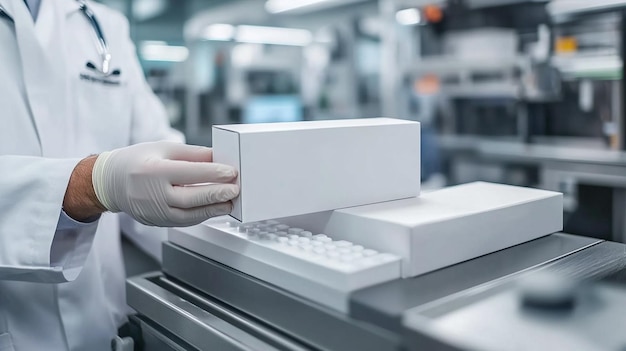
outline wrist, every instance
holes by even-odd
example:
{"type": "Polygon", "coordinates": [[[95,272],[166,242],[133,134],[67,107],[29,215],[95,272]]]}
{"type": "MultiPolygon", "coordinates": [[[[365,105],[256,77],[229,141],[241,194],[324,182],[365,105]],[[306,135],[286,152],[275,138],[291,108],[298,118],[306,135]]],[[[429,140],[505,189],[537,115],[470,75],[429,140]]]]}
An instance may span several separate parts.
{"type": "Polygon", "coordinates": [[[78,221],[83,221],[98,215],[106,211],[106,209],[99,201],[94,190],[92,178],[92,172],[97,156],[90,156],[80,161],[74,169],[70,178],[63,202],[63,208],[67,215],[78,221]]]}

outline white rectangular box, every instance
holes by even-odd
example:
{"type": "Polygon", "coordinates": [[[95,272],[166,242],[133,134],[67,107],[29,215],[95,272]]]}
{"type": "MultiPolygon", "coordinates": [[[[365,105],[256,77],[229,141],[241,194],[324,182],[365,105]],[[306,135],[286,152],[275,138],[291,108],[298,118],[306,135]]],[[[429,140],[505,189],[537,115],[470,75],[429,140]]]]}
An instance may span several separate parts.
{"type": "Polygon", "coordinates": [[[281,221],[291,225],[302,226],[331,235],[335,238],[350,241],[403,257],[402,275],[406,278],[426,273],[542,237],[562,230],[563,224],[562,194],[543,190],[480,182],[476,182],[444,189],[424,194],[419,198],[407,199],[285,219],[281,221]]]}
{"type": "Polygon", "coordinates": [[[214,162],[230,165],[239,170],[240,197],[234,201],[233,217],[242,222],[249,222],[318,212],[419,196],[420,185],[420,125],[416,122],[384,118],[327,121],[213,126],[214,162]]]}

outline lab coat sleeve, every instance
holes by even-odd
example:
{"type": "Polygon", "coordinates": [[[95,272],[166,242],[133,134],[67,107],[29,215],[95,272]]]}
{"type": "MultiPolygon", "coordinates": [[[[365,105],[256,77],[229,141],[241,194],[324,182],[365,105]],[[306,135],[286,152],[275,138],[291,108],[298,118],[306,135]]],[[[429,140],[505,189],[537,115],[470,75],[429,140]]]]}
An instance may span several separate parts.
{"type": "Polygon", "coordinates": [[[97,225],[97,221],[81,224],[64,222],[60,219],[63,214],[61,208],[71,173],[79,161],[78,159],[52,159],[37,157],[0,155],[0,280],[12,280],[47,283],[60,283],[74,280],[79,274],[91,248],[97,225]]]}

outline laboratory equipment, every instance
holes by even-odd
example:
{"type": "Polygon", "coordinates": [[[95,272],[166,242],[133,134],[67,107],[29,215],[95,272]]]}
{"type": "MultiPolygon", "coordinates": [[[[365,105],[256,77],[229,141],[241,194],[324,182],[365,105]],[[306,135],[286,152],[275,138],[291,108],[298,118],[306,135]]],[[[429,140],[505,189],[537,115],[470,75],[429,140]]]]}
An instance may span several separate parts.
{"type": "Polygon", "coordinates": [[[258,96],[250,97],[244,105],[242,122],[247,124],[260,123],[291,122],[296,122],[304,119],[304,108],[300,97],[295,95],[268,95],[266,96],[258,96]]]}
{"type": "Polygon", "coordinates": [[[565,278],[548,267],[539,271],[523,275],[514,279],[506,279],[483,289],[478,289],[406,311],[404,321],[412,350],[432,349],[441,350],[482,350],[486,351],[531,350],[570,350],[581,351],[604,350],[623,350],[626,343],[626,338],[622,332],[626,307],[626,289],[609,284],[580,283],[574,278],[565,278]],[[537,291],[540,285],[542,292],[537,291]]]}
{"type": "MultiPolygon", "coordinates": [[[[219,345],[221,350],[279,349],[284,350],[405,350],[410,349],[447,350],[449,339],[446,334],[432,335],[428,324],[438,320],[429,318],[428,323],[417,328],[402,323],[407,313],[415,311],[434,311],[440,308],[450,314],[469,305],[495,306],[488,298],[503,283],[512,288],[511,282],[545,268],[579,279],[591,280],[608,279],[612,282],[624,282],[623,254],[626,247],[622,244],[563,234],[554,234],[465,262],[410,279],[398,279],[353,292],[349,297],[349,311],[344,313],[317,303],[285,289],[169,242],[163,246],[163,273],[152,273],[128,280],[128,302],[140,315],[130,317],[137,333],[149,350],[210,350],[219,345]],[[425,341],[433,338],[437,347],[429,348],[425,341]]],[[[625,296],[623,292],[611,289],[622,296],[604,300],[595,307],[588,303],[591,319],[598,310],[597,324],[617,339],[624,334],[613,329],[625,323],[622,319],[609,320],[599,317],[615,308],[615,316],[622,318],[624,314],[620,314],[625,296]]],[[[529,325],[535,322],[548,334],[559,322],[548,312],[546,316],[525,320],[529,325]]],[[[571,328],[580,340],[590,333],[581,324],[570,323],[571,328]]],[[[483,325],[490,322],[484,313],[467,315],[483,325]]],[[[473,333],[485,343],[495,339],[492,333],[473,333]]],[[[530,341],[536,342],[535,349],[547,349],[551,347],[538,337],[530,341]]],[[[498,339],[498,349],[505,349],[513,343],[498,339]]],[[[499,309],[488,308],[489,315],[498,317],[499,309]]],[[[508,313],[499,320],[513,320],[514,315],[508,313]]],[[[463,351],[471,346],[469,342],[461,340],[463,351]]],[[[503,322],[499,330],[506,329],[508,322],[503,322]]]]}
{"type": "Polygon", "coordinates": [[[236,350],[259,349],[399,350],[403,348],[402,317],[404,311],[424,303],[415,304],[414,298],[436,299],[467,288],[466,283],[476,284],[540,264],[599,242],[588,239],[548,235],[562,229],[562,195],[554,192],[479,182],[433,191],[419,197],[419,123],[381,118],[340,121],[218,126],[214,130],[214,161],[238,167],[242,194],[231,217],[214,218],[196,226],[171,229],[163,251],[163,276],[141,276],[129,282],[129,303],[142,314],[134,321],[144,329],[168,330],[160,336],[197,350],[223,343],[223,348],[236,350]],[[518,259],[499,266],[487,268],[482,258],[509,248],[518,259]],[[463,267],[479,275],[461,280],[463,267]],[[523,257],[516,253],[526,242],[529,253],[523,257]],[[471,259],[477,260],[480,269],[472,268],[471,259]],[[538,249],[532,241],[543,243],[538,249]],[[239,311],[230,313],[228,305],[239,311]],[[425,288],[431,283],[435,291],[425,288]]]}
{"type": "Polygon", "coordinates": [[[290,227],[275,221],[243,224],[223,217],[207,221],[201,226],[173,230],[170,234],[169,240],[173,243],[218,261],[240,271],[254,276],[284,289],[345,313],[348,309],[348,295],[355,290],[400,278],[400,257],[390,254],[384,253],[344,240],[336,240],[324,234],[317,234],[298,228],[290,227]]]}
{"type": "Polygon", "coordinates": [[[357,290],[402,277],[407,278],[430,272],[559,231],[562,227],[562,199],[559,193],[501,185],[474,183],[427,193],[420,198],[393,201],[257,223],[240,223],[227,217],[210,220],[196,227],[171,229],[169,239],[172,243],[251,275],[318,303],[346,313],[348,309],[348,295],[357,290]]]}

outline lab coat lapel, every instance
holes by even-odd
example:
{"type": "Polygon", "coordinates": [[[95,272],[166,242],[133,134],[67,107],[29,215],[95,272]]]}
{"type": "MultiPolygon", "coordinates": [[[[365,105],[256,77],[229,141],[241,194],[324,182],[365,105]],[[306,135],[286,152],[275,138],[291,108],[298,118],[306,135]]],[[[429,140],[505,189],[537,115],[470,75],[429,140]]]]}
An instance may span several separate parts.
{"type": "MultiPolygon", "coordinates": [[[[58,52],[63,51],[59,48],[52,51],[44,49],[37,38],[33,20],[26,6],[21,6],[21,0],[14,0],[12,10],[19,50],[23,65],[23,76],[30,110],[36,126],[43,157],[63,157],[67,141],[63,117],[65,113],[65,93],[63,75],[64,61],[59,61],[58,52]]],[[[62,33],[56,33],[59,37],[62,33]]],[[[60,20],[57,15],[56,21],[60,20]]]]}
{"type": "Polygon", "coordinates": [[[12,4],[10,0],[0,0],[0,6],[10,17],[14,17],[13,16],[12,4]]]}
{"type": "MultiPolygon", "coordinates": [[[[13,5],[11,2],[11,0],[0,0],[0,9],[1,7],[3,11],[13,19],[13,5]]],[[[0,21],[7,21],[7,19],[0,16],[0,21]]]]}

